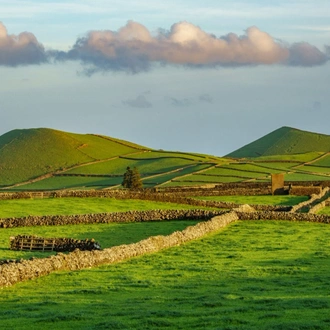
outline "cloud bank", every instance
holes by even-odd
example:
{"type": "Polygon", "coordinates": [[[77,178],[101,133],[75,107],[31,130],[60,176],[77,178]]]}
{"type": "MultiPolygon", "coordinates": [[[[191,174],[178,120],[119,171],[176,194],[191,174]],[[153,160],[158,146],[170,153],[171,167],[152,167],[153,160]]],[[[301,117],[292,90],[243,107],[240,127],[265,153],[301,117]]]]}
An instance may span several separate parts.
{"type": "Polygon", "coordinates": [[[274,38],[267,33],[254,26],[248,28],[243,35],[231,33],[221,37],[217,37],[204,31],[199,27],[187,22],[180,22],[173,25],[169,31],[160,30],[154,35],[142,24],[130,20],[126,25],[117,31],[106,30],[100,31],[90,31],[83,37],[79,38],[68,52],[53,50],[45,53],[43,46],[39,43],[33,34],[26,32],[22,33],[18,36],[10,36],[2,24],[0,26],[0,64],[10,66],[40,63],[46,60],[46,57],[61,61],[72,60],[83,62],[85,74],[92,74],[96,72],[115,71],[124,71],[135,73],[151,69],[154,64],[163,64],[197,67],[209,67],[259,65],[271,65],[276,64],[292,66],[309,66],[322,65],[330,59],[327,51],[323,52],[309,43],[301,42],[290,45],[274,38]]]}
{"type": "Polygon", "coordinates": [[[244,35],[239,36],[233,33],[218,38],[211,34],[205,32],[197,26],[187,22],[174,23],[169,31],[159,30],[157,34],[153,36],[146,27],[137,22],[129,21],[126,25],[117,31],[90,31],[86,36],[79,38],[73,47],[64,57],[75,60],[79,60],[90,66],[87,70],[90,74],[94,71],[121,70],[126,70],[134,73],[148,70],[155,63],[181,65],[200,67],[259,65],[278,64],[296,66],[311,66],[324,64],[329,59],[327,55],[314,46],[303,42],[290,45],[275,39],[267,33],[260,30],[254,26],[247,29],[244,35]]]}
{"type": "Polygon", "coordinates": [[[13,67],[21,65],[35,64],[39,64],[45,62],[47,58],[44,48],[37,40],[35,36],[31,33],[27,32],[20,33],[18,36],[14,35],[9,35],[5,26],[0,22],[0,65],[11,66],[13,67]]]}

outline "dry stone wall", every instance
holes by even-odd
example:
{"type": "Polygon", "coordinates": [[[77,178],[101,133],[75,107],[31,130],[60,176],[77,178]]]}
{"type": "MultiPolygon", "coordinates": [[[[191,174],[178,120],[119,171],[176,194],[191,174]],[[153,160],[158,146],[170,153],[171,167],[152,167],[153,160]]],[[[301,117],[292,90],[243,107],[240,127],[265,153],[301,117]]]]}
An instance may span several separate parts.
{"type": "MultiPolygon", "coordinates": [[[[68,254],[59,253],[55,256],[41,259],[23,260],[12,262],[0,263],[0,286],[9,286],[21,281],[32,279],[41,276],[46,275],[54,271],[63,270],[75,270],[92,267],[104,264],[109,264],[148,253],[153,253],[171,247],[180,245],[191,240],[203,237],[205,235],[225,227],[233,221],[242,220],[274,220],[307,221],[325,223],[330,224],[330,216],[302,213],[279,212],[269,211],[255,211],[251,208],[247,206],[243,208],[213,217],[212,219],[187,228],[182,231],[178,231],[166,236],[154,236],[136,243],[118,246],[100,251],[96,250],[92,251],[84,251],[76,250],[68,254]]],[[[147,221],[143,218],[141,212],[135,221],[147,221]]],[[[142,214],[144,215],[153,216],[151,212],[142,214]]],[[[176,213],[167,213],[168,217],[176,213]]],[[[203,216],[199,213],[198,216],[203,216]]]]}
{"type": "Polygon", "coordinates": [[[198,223],[197,225],[188,227],[182,231],[178,231],[166,236],[154,236],[136,243],[118,246],[100,251],[96,250],[92,251],[84,251],[76,250],[72,253],[66,254],[59,253],[55,256],[41,259],[23,260],[20,262],[13,262],[0,265],[0,286],[9,286],[21,281],[29,280],[41,276],[46,275],[59,270],[75,270],[92,267],[104,264],[109,264],[144,254],[156,252],[170,247],[177,246],[189,241],[202,237],[207,234],[225,227],[232,222],[238,220],[238,215],[234,212],[230,212],[213,218],[209,221],[198,223]]]}
{"type": "Polygon", "coordinates": [[[135,222],[150,221],[173,220],[185,220],[208,219],[226,212],[222,210],[150,210],[148,211],[132,211],[107,213],[93,214],[71,215],[65,215],[31,216],[19,218],[12,218],[0,219],[0,228],[24,227],[33,226],[52,226],[74,224],[108,223],[115,222],[119,223],[122,222],[135,222]]]}

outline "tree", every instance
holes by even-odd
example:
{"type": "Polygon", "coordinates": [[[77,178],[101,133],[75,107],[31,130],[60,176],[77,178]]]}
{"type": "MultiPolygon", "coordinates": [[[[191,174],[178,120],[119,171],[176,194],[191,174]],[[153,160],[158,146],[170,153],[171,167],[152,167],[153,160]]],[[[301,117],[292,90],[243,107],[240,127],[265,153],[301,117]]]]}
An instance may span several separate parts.
{"type": "Polygon", "coordinates": [[[128,166],[125,173],[124,173],[122,185],[124,188],[135,189],[141,189],[143,186],[139,172],[137,168],[135,166],[133,170],[129,167],[128,166]]]}

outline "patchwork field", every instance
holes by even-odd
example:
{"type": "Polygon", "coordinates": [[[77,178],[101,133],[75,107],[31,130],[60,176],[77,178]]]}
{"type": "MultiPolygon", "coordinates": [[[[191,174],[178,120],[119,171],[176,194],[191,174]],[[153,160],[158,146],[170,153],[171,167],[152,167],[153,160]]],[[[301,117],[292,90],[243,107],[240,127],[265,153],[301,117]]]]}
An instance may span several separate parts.
{"type": "Polygon", "coordinates": [[[281,222],[283,221],[246,221],[235,223],[217,233],[176,248],[172,248],[159,253],[136,258],[117,264],[76,272],[61,272],[3,289],[0,298],[1,308],[0,312],[1,324],[4,328],[35,329],[159,329],[328,329],[330,321],[328,313],[330,306],[328,284],[330,280],[329,257],[329,242],[330,226],[322,224],[281,222]]]}
{"type": "Polygon", "coordinates": [[[122,212],[136,210],[136,211],[162,209],[192,209],[197,207],[188,205],[163,202],[156,202],[144,200],[135,200],[131,199],[127,200],[123,200],[112,198],[95,198],[90,197],[86,198],[57,198],[35,199],[2,200],[0,200],[0,218],[23,217],[30,215],[62,215],[83,214],[87,214],[111,212],[122,212]]]}

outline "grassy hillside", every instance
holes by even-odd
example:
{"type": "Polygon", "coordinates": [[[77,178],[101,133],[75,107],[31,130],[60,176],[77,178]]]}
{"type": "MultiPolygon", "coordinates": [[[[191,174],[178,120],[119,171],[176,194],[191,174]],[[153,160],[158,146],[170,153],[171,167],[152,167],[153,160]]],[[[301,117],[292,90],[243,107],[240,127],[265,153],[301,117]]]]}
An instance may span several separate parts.
{"type": "Polygon", "coordinates": [[[70,133],[44,128],[20,130],[15,130],[0,136],[0,188],[12,190],[44,190],[67,189],[101,189],[120,186],[127,167],[137,167],[141,175],[144,187],[160,187],[213,185],[229,182],[270,182],[272,173],[285,173],[285,181],[321,181],[330,180],[330,136],[302,131],[287,127],[283,127],[228,155],[233,158],[223,158],[207,155],[174,151],[153,150],[133,143],[99,135],[70,133]],[[239,159],[234,157],[243,157],[239,159]]]}
{"type": "Polygon", "coordinates": [[[228,157],[239,158],[246,158],[277,155],[284,155],[303,154],[313,152],[330,152],[330,136],[328,135],[321,134],[304,131],[288,127],[282,127],[243,147],[227,155],[228,157]]]}
{"type": "Polygon", "coordinates": [[[141,151],[143,147],[129,144],[119,140],[105,138],[100,136],[76,134],[43,128],[36,129],[14,130],[5,134],[0,137],[0,185],[9,185],[32,179],[36,177],[74,166],[74,165],[87,163],[141,151]]]}
{"type": "Polygon", "coordinates": [[[222,162],[221,158],[199,154],[157,150],[152,150],[134,143],[120,140],[105,136],[88,134],[77,134],[44,128],[15,130],[0,136],[0,187],[16,190],[72,189],[103,188],[120,185],[122,181],[122,176],[128,166],[138,168],[145,183],[148,187],[163,183],[173,178],[191,173],[208,166],[222,162]],[[158,177],[155,181],[154,176],[158,177]]]}

